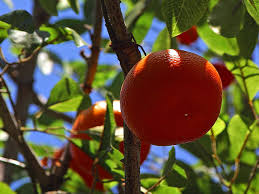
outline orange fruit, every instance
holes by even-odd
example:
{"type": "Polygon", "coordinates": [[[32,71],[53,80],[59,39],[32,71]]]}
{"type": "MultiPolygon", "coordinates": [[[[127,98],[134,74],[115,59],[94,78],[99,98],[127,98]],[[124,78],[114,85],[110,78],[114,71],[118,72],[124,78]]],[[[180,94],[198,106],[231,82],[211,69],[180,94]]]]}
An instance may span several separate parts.
{"type": "MultiPolygon", "coordinates": [[[[74,132],[78,132],[92,128],[98,126],[104,125],[104,121],[106,112],[106,101],[100,101],[87,109],[79,113],[73,125],[72,130],[74,132]]],[[[92,185],[93,179],[92,169],[94,160],[73,144],[70,144],[70,150],[72,158],[72,164],[71,169],[78,173],[84,180],[87,186],[92,185]]],[[[113,111],[115,116],[115,120],[118,127],[123,127],[123,120],[121,115],[120,106],[120,101],[114,99],[113,104],[113,111]]],[[[112,179],[112,175],[101,166],[97,164],[96,167],[97,167],[98,175],[99,180],[107,179],[112,179]]],[[[142,148],[140,159],[141,157],[141,164],[146,159],[150,148],[150,144],[143,143],[143,151],[142,148]]],[[[81,133],[73,134],[72,132],[71,138],[78,138],[87,140],[91,140],[90,136],[85,133],[81,133]]],[[[103,188],[102,183],[99,181],[97,186],[96,184],[96,189],[103,188]]],[[[121,149],[119,150],[123,153],[121,149]]]]}
{"type": "Polygon", "coordinates": [[[197,31],[196,26],[192,26],[190,29],[184,32],[177,36],[176,37],[177,40],[182,44],[189,45],[194,42],[198,39],[198,35],[197,31]]]}
{"type": "Polygon", "coordinates": [[[204,135],[212,126],[215,122],[220,112],[222,97],[222,86],[220,77],[217,71],[211,63],[202,57],[190,52],[179,50],[168,49],[152,53],[142,59],[130,70],[123,83],[120,94],[120,98],[122,117],[132,132],[142,141],[156,145],[168,145],[179,144],[192,141],[204,135]]]}
{"type": "Polygon", "coordinates": [[[235,79],[233,74],[226,68],[225,64],[221,63],[216,63],[214,64],[213,64],[216,69],[218,72],[220,76],[222,83],[223,89],[225,89],[232,83],[233,83],[235,79]]]}
{"type": "MultiPolygon", "coordinates": [[[[92,188],[94,178],[91,173],[88,172],[92,170],[92,168],[93,161],[89,156],[88,158],[89,159],[82,164],[89,164],[87,165],[78,165],[75,159],[72,158],[70,161],[69,168],[70,168],[75,172],[79,174],[84,181],[88,188],[92,188]]],[[[59,166],[60,164],[59,160],[62,155],[62,154],[64,151],[64,147],[62,147],[62,148],[55,151],[53,157],[53,161],[51,162],[55,163],[53,164],[59,166]]],[[[104,187],[102,182],[98,180],[97,179],[95,186],[95,190],[104,191],[104,187]]],[[[97,165],[98,171],[101,175],[102,177],[106,177],[107,176],[103,170],[102,167],[101,167],[97,165]]],[[[111,178],[111,175],[108,175],[109,178],[111,178]]],[[[86,159],[87,157],[84,156],[84,159],[86,159]]]]}

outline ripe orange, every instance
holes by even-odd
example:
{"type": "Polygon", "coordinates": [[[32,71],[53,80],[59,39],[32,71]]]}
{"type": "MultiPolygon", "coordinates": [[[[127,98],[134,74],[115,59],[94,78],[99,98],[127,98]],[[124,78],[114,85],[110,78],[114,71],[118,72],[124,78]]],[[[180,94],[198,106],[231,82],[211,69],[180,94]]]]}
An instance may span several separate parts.
{"type": "Polygon", "coordinates": [[[231,71],[229,71],[223,63],[217,63],[213,64],[216,69],[218,72],[220,76],[222,83],[223,89],[226,89],[230,84],[234,82],[235,79],[233,73],[232,75],[231,71]]]}
{"type": "MultiPolygon", "coordinates": [[[[91,171],[91,167],[90,165],[90,169],[83,165],[78,165],[73,158],[72,158],[69,164],[69,168],[70,168],[75,172],[79,174],[84,181],[88,188],[92,188],[93,183],[94,179],[94,177],[88,172],[91,171]]],[[[55,153],[54,151],[53,160],[53,162],[55,165],[59,165],[59,160],[62,155],[62,154],[64,151],[64,147],[60,148],[62,149],[58,149],[55,153]]],[[[104,189],[103,185],[101,181],[97,180],[97,181],[95,185],[95,190],[102,191],[104,191],[104,189]]],[[[100,171],[100,166],[98,170],[100,174],[104,172],[100,171]]],[[[91,157],[90,160],[91,161],[92,161],[91,157]]]]}
{"type": "MultiPolygon", "coordinates": [[[[79,113],[73,125],[72,130],[74,132],[78,132],[89,129],[94,127],[103,125],[105,117],[106,111],[106,101],[100,101],[87,109],[79,113]]],[[[93,160],[90,156],[86,155],[83,151],[74,145],[70,143],[70,150],[72,158],[72,164],[71,169],[78,173],[84,180],[87,185],[91,187],[93,180],[92,168],[93,166],[93,160]]],[[[115,119],[117,126],[122,127],[123,125],[123,120],[121,115],[120,106],[120,102],[116,99],[113,103],[113,110],[115,117],[115,119]]],[[[97,168],[99,180],[105,179],[112,179],[112,175],[101,166],[97,164],[97,168]]],[[[150,148],[150,144],[144,143],[142,148],[141,146],[141,163],[146,159],[150,148]]],[[[78,138],[87,140],[91,140],[90,136],[84,133],[79,133],[77,134],[72,134],[71,137],[74,138],[78,138]]],[[[103,188],[102,183],[99,181],[97,186],[96,184],[96,189],[103,188]]],[[[123,153],[121,149],[119,150],[123,153]]]]}
{"type": "Polygon", "coordinates": [[[124,120],[133,133],[143,141],[156,145],[168,145],[179,144],[195,140],[205,134],[212,126],[215,122],[220,112],[222,97],[222,86],[219,74],[211,63],[202,57],[190,52],[179,50],[169,49],[152,53],[140,60],[130,71],[126,77],[122,86],[120,94],[120,99],[122,115],[124,120]]]}
{"type": "Polygon", "coordinates": [[[196,26],[192,26],[190,29],[182,33],[175,38],[182,44],[189,45],[194,42],[198,39],[198,35],[197,31],[196,26]]]}

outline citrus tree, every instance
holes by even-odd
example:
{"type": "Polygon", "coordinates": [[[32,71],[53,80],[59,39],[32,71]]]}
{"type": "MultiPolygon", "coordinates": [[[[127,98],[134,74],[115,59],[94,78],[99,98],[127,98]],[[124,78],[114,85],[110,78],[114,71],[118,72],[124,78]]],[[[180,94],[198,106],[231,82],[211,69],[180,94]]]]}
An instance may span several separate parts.
{"type": "Polygon", "coordinates": [[[129,194],[148,193],[202,194],[219,193],[259,193],[258,155],[259,135],[259,101],[258,97],[259,83],[258,55],[259,7],[259,0],[228,1],[210,0],[81,0],[35,0],[30,2],[31,8],[23,8],[29,1],[0,0],[0,43],[0,146],[1,150],[0,163],[0,191],[5,194],[14,193],[125,193],[129,194]],[[184,159],[180,156],[187,153],[189,157],[184,159]],[[16,9],[16,4],[22,8],[16,9]]]}

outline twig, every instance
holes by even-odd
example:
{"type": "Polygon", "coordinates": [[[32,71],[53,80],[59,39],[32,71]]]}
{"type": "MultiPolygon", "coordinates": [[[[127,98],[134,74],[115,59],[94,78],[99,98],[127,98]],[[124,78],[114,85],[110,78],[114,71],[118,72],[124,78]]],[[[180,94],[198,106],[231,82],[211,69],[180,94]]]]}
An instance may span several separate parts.
{"type": "Polygon", "coordinates": [[[215,170],[216,174],[217,175],[219,180],[221,184],[227,187],[228,185],[226,181],[221,175],[217,168],[216,164],[215,164],[213,159],[210,153],[208,152],[207,151],[203,146],[202,144],[197,141],[196,140],[195,144],[198,145],[208,158],[210,159],[211,163],[213,166],[215,170]]]}
{"type": "Polygon", "coordinates": [[[165,176],[160,177],[158,181],[153,185],[149,188],[147,190],[145,193],[145,194],[149,194],[147,193],[152,190],[158,186],[159,186],[162,181],[166,178],[166,174],[165,176]]]}
{"type": "Polygon", "coordinates": [[[220,166],[222,170],[222,173],[223,171],[225,178],[226,176],[226,172],[224,167],[222,163],[222,162],[217,154],[216,143],[215,134],[214,136],[214,131],[213,129],[209,130],[211,131],[211,136],[210,134],[211,141],[211,145],[213,154],[212,157],[216,159],[216,160],[220,166]]]}
{"type": "MultiPolygon", "coordinates": [[[[47,128],[43,130],[38,129],[34,128],[21,128],[21,131],[26,132],[36,132],[43,133],[51,135],[58,136],[67,140],[71,142],[73,142],[71,138],[65,135],[57,133],[55,133],[49,130],[53,130],[53,128],[47,128]]],[[[62,127],[60,127],[60,129],[65,129],[62,127]]],[[[55,129],[57,129],[56,127],[55,129]]]]}
{"type": "Polygon", "coordinates": [[[90,57],[86,57],[83,50],[80,53],[80,54],[84,59],[88,67],[87,70],[85,77],[85,80],[83,85],[83,89],[86,94],[88,94],[91,92],[92,88],[92,84],[94,80],[95,75],[97,70],[98,61],[100,50],[101,41],[102,23],[102,19],[103,17],[101,7],[100,0],[96,0],[95,9],[95,19],[93,29],[93,34],[91,34],[92,45],[90,49],[91,49],[91,55],[90,57]]]}
{"type": "MultiPolygon", "coordinates": [[[[252,132],[253,131],[249,130],[245,137],[244,141],[238,154],[235,160],[235,171],[233,176],[228,187],[229,187],[230,190],[232,186],[238,176],[239,173],[240,159],[242,155],[243,151],[245,148],[250,136],[252,132]]],[[[251,110],[252,110],[253,114],[255,120],[258,121],[258,117],[256,113],[255,109],[252,102],[249,98],[249,94],[247,86],[245,79],[245,76],[243,70],[240,65],[239,62],[237,65],[240,71],[242,80],[244,86],[245,92],[245,96],[247,100],[251,110]]]]}
{"type": "Polygon", "coordinates": [[[25,141],[22,133],[17,122],[12,116],[8,109],[6,104],[0,92],[0,105],[1,103],[0,110],[0,116],[3,120],[4,126],[6,127],[6,131],[17,143],[20,150],[26,161],[27,165],[28,172],[32,180],[37,180],[43,185],[47,183],[48,183],[48,178],[44,170],[39,163],[37,159],[28,145],[25,141]]]}
{"type": "Polygon", "coordinates": [[[248,180],[246,189],[244,193],[245,194],[247,193],[250,187],[252,181],[256,174],[257,169],[259,166],[259,157],[258,157],[255,165],[252,169],[249,177],[249,180],[248,180]]]}
{"type": "Polygon", "coordinates": [[[12,99],[11,94],[9,88],[6,83],[3,77],[2,76],[1,74],[0,76],[0,84],[3,84],[4,88],[5,86],[6,92],[7,94],[13,110],[15,115],[16,116],[17,116],[17,112],[16,107],[12,99]]]}
{"type": "Polygon", "coordinates": [[[20,168],[24,168],[22,169],[26,168],[26,165],[23,163],[19,161],[12,159],[10,159],[3,157],[0,156],[0,160],[1,162],[5,162],[5,163],[20,167],[20,168]]]}

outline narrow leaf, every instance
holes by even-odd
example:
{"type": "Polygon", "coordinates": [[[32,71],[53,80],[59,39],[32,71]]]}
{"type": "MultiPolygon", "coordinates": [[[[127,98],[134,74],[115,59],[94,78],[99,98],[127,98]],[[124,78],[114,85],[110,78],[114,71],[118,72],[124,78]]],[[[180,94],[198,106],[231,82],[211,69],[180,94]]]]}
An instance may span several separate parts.
{"type": "Polygon", "coordinates": [[[175,158],[175,149],[173,145],[169,153],[169,157],[167,161],[166,161],[164,166],[162,175],[164,176],[166,175],[171,171],[176,159],[175,158]]]}
{"type": "Polygon", "coordinates": [[[79,2],[78,0],[68,0],[69,3],[71,7],[74,11],[74,12],[78,14],[80,9],[79,2]]]}

